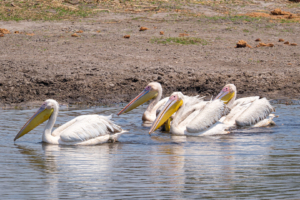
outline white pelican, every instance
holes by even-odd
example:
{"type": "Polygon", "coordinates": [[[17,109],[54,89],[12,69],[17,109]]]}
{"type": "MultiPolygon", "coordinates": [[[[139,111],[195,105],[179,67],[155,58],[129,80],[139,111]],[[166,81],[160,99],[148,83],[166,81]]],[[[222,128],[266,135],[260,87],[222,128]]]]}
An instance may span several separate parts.
{"type": "Polygon", "coordinates": [[[257,127],[261,127],[275,124],[272,119],[276,116],[274,114],[270,114],[274,109],[266,98],[261,98],[257,96],[242,98],[236,100],[236,94],[237,92],[235,84],[228,84],[223,87],[220,93],[216,96],[215,100],[220,98],[231,110],[229,114],[220,120],[225,124],[234,125],[239,127],[250,126],[257,127]]]}
{"type": "Polygon", "coordinates": [[[160,108],[168,101],[168,97],[165,98],[161,100],[162,94],[162,88],[160,83],[156,82],[150,82],[143,91],[125,106],[117,115],[121,115],[122,113],[126,113],[130,111],[144,103],[150,100],[152,100],[151,101],[148,106],[142,117],[143,122],[143,126],[147,127],[151,126],[156,117],[157,111],[160,108]]]}
{"type": "Polygon", "coordinates": [[[176,112],[175,117],[174,116],[170,129],[170,133],[177,135],[198,136],[205,135],[222,134],[229,133],[224,129],[228,126],[223,126],[223,124],[218,121],[221,117],[229,113],[229,110],[223,102],[219,100],[211,101],[208,102],[203,100],[197,96],[193,97],[186,96],[179,92],[174,92],[170,97],[168,101],[162,109],[155,121],[154,121],[149,133],[150,134],[160,127],[172,114],[176,112]]]}
{"type": "Polygon", "coordinates": [[[44,142],[52,144],[75,145],[94,145],[103,143],[111,141],[115,141],[126,131],[122,130],[119,126],[115,124],[110,120],[111,116],[87,115],[83,115],[75,118],[56,129],[52,132],[59,110],[59,105],[56,100],[49,99],[44,102],[40,108],[27,122],[22,128],[19,132],[14,139],[14,141],[26,134],[40,124],[49,119],[48,123],[47,123],[43,133],[42,140],[44,142]]]}

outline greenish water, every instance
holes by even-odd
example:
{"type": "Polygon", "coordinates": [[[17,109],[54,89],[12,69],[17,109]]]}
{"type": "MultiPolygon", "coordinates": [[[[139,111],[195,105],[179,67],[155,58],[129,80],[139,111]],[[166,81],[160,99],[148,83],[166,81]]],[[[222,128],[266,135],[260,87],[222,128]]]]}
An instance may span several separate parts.
{"type": "MultiPolygon", "coordinates": [[[[96,199],[137,199],[141,198],[158,199],[188,199],[211,198],[218,199],[222,198],[241,199],[298,199],[300,195],[300,133],[298,129],[300,125],[299,105],[282,105],[276,104],[276,113],[280,117],[275,119],[277,126],[265,128],[242,129],[227,135],[208,137],[173,137],[166,133],[158,133],[148,136],[148,129],[141,126],[141,117],[145,107],[140,108],[119,117],[114,114],[114,121],[130,132],[121,137],[117,143],[94,146],[83,146],[75,147],[41,144],[41,135],[44,124],[14,143],[13,139],[23,125],[37,109],[23,110],[0,110],[0,196],[4,199],[57,199],[61,198],[96,199]]],[[[64,107],[58,115],[57,127],[78,115],[94,113],[108,115],[120,111],[119,107],[82,109],[69,109],[64,107]]]]}

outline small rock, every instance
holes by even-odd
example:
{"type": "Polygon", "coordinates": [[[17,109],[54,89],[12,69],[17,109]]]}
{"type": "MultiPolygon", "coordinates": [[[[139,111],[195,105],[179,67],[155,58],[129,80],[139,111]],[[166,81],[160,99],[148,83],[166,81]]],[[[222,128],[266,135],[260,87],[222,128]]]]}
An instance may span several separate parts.
{"type": "Polygon", "coordinates": [[[122,37],[129,39],[130,37],[130,35],[125,35],[122,37]]]}
{"type": "Polygon", "coordinates": [[[261,40],[262,39],[258,38],[254,41],[258,42],[261,41],[261,40]]]}
{"type": "Polygon", "coordinates": [[[287,41],[283,43],[289,45],[289,42],[287,41]]]}
{"type": "Polygon", "coordinates": [[[284,42],[284,39],[280,38],[278,42],[284,42]]]}
{"type": "Polygon", "coordinates": [[[114,87],[114,84],[109,84],[110,87],[114,87]]]}
{"type": "Polygon", "coordinates": [[[297,46],[297,44],[296,43],[292,43],[289,45],[293,46],[297,46]]]}
{"type": "Polygon", "coordinates": [[[80,30],[75,33],[83,33],[83,30],[80,30]]]}
{"type": "Polygon", "coordinates": [[[81,37],[75,33],[70,36],[74,37],[81,37]]]}
{"type": "Polygon", "coordinates": [[[139,31],[144,31],[149,29],[146,27],[141,27],[139,31]]]}
{"type": "Polygon", "coordinates": [[[80,3],[80,1],[78,0],[64,0],[64,1],[73,5],[76,5],[80,3]]]}
{"type": "Polygon", "coordinates": [[[160,31],[160,35],[164,35],[164,32],[162,31],[160,31]]]}
{"type": "Polygon", "coordinates": [[[58,12],[54,9],[49,9],[45,11],[51,13],[57,14],[56,13],[58,12]]]}

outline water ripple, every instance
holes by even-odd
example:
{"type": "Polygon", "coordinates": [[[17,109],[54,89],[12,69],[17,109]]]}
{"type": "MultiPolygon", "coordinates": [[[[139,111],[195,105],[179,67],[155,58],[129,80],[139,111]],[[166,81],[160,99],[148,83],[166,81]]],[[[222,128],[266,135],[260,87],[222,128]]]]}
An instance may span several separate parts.
{"type": "MultiPolygon", "coordinates": [[[[300,105],[277,105],[277,113],[280,117],[276,119],[277,125],[269,128],[241,129],[227,135],[211,137],[177,137],[164,133],[154,134],[151,138],[148,134],[148,128],[141,127],[141,118],[144,107],[134,110],[126,115],[114,116],[114,121],[130,132],[122,136],[117,143],[83,147],[73,147],[54,145],[41,144],[41,134],[44,127],[41,125],[14,144],[13,139],[19,130],[37,109],[23,110],[0,110],[0,179],[0,193],[2,198],[9,199],[48,199],[69,198],[92,199],[131,199],[135,198],[162,199],[236,198],[257,199],[295,199],[299,198],[300,180],[300,140],[298,128],[300,123],[299,112],[300,105]]],[[[80,109],[63,107],[59,115],[56,127],[79,115],[94,113],[108,115],[117,113],[121,108],[98,108],[80,109]]]]}

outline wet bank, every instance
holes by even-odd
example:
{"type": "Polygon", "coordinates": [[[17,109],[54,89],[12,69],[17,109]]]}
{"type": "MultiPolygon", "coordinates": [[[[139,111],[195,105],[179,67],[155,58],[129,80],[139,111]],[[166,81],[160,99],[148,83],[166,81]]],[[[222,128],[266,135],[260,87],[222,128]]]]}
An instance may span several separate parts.
{"type": "Polygon", "coordinates": [[[217,94],[226,83],[234,83],[238,90],[238,97],[258,95],[272,99],[299,99],[300,77],[300,51],[298,46],[285,45],[277,39],[282,38],[288,41],[300,44],[298,33],[300,28],[298,24],[271,23],[265,20],[250,21],[226,19],[217,20],[203,17],[188,17],[184,16],[174,19],[168,14],[141,15],[137,20],[129,14],[103,14],[99,17],[76,22],[0,22],[1,27],[9,29],[12,33],[0,38],[0,104],[5,105],[19,104],[35,101],[41,101],[52,98],[66,104],[107,105],[128,101],[137,94],[151,81],[157,81],[162,84],[165,97],[176,91],[180,91],[188,95],[201,95],[209,97],[217,94]],[[234,48],[239,39],[244,39],[253,47],[257,44],[255,38],[260,38],[262,42],[273,42],[275,47],[242,48],[234,48]],[[189,40],[183,38],[197,38],[203,42],[199,44],[186,44],[189,40]],[[14,31],[35,33],[31,36],[24,34],[13,34],[14,31]],[[78,37],[71,37],[71,33],[82,30],[78,37]],[[145,31],[139,31],[141,25],[149,28],[145,31]],[[122,38],[126,33],[131,35],[130,39],[122,38]],[[179,37],[183,33],[189,36],[179,37]],[[160,31],[164,31],[164,35],[160,35],[160,31]]]}

